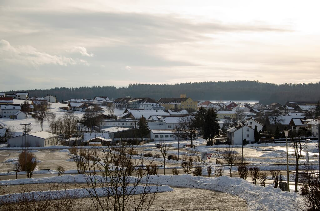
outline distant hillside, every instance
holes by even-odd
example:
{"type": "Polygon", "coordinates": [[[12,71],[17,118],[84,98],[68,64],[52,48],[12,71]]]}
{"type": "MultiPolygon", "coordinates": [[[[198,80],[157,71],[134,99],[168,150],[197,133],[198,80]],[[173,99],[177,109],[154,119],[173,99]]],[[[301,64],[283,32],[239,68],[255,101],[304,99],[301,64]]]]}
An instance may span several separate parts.
{"type": "Polygon", "coordinates": [[[135,97],[149,97],[157,100],[163,97],[178,97],[182,94],[185,94],[195,100],[259,100],[260,102],[265,104],[275,102],[283,104],[287,101],[316,101],[320,100],[320,83],[300,84],[286,84],[278,85],[270,83],[263,83],[256,81],[229,81],[227,82],[208,82],[184,83],[172,85],[164,84],[131,84],[127,87],[119,88],[112,86],[98,86],[90,87],[68,88],[55,88],[47,90],[18,90],[21,91],[28,91],[30,96],[35,96],[39,97],[49,95],[57,96],[59,101],[66,100],[73,98],[93,98],[96,96],[106,96],[111,99],[128,96],[135,97]]]}

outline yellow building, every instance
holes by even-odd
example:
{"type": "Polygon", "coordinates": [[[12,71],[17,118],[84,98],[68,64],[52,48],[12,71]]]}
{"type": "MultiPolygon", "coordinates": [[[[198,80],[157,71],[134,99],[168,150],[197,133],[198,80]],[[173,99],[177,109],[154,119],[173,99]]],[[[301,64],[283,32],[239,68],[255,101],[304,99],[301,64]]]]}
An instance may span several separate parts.
{"type": "Polygon", "coordinates": [[[161,98],[158,102],[161,106],[165,107],[165,110],[191,110],[196,111],[197,109],[197,104],[198,102],[193,100],[190,98],[186,98],[184,94],[184,97],[182,94],[183,98],[161,98]]]}

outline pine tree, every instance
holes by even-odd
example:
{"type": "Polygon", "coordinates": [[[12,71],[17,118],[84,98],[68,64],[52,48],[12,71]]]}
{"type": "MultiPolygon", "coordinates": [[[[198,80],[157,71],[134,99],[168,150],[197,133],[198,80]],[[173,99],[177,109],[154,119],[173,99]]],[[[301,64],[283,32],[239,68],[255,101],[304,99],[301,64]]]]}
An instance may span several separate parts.
{"type": "Polygon", "coordinates": [[[147,136],[147,134],[148,136],[150,131],[147,124],[146,118],[142,116],[139,120],[138,125],[138,132],[140,136],[141,140],[143,140],[143,137],[147,136]]]}
{"type": "Polygon", "coordinates": [[[217,121],[217,115],[214,109],[209,109],[205,117],[204,126],[204,131],[203,138],[205,139],[209,139],[209,141],[211,141],[213,140],[215,136],[219,134],[219,131],[220,127],[217,121]]]}

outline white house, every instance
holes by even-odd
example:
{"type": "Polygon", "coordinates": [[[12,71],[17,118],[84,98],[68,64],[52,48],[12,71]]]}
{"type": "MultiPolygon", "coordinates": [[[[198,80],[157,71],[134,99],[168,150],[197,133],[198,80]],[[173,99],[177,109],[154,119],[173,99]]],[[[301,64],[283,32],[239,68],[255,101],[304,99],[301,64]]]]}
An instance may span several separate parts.
{"type": "Polygon", "coordinates": [[[242,145],[242,140],[247,139],[245,140],[249,143],[253,143],[254,141],[254,129],[248,126],[243,126],[241,127],[234,127],[227,130],[227,136],[230,141],[232,145],[242,145]]]}
{"type": "Polygon", "coordinates": [[[20,105],[12,104],[14,105],[0,105],[0,117],[5,118],[11,118],[16,119],[17,117],[16,115],[21,109],[20,105]]]}
{"type": "Polygon", "coordinates": [[[176,137],[173,130],[151,130],[150,133],[150,139],[156,141],[172,141],[176,140],[176,137]]]}
{"type": "Polygon", "coordinates": [[[58,136],[48,132],[42,131],[43,132],[38,132],[25,135],[27,136],[22,135],[12,138],[8,140],[8,147],[26,147],[24,146],[31,147],[44,147],[56,145],[58,141],[58,136]]]}
{"type": "Polygon", "coordinates": [[[23,92],[21,93],[16,93],[15,99],[16,98],[17,99],[24,100],[28,99],[28,93],[27,92],[23,92]]]}
{"type": "Polygon", "coordinates": [[[131,128],[135,128],[137,124],[137,121],[139,120],[127,119],[121,119],[117,120],[113,119],[108,120],[110,119],[106,120],[105,120],[101,122],[101,127],[104,128],[116,127],[131,128]]]}
{"type": "Polygon", "coordinates": [[[109,133],[84,133],[83,138],[83,142],[89,145],[103,145],[110,144],[112,140],[109,133]]]}
{"type": "Polygon", "coordinates": [[[257,126],[257,131],[259,131],[257,132],[262,131],[263,125],[256,121],[255,119],[252,118],[248,119],[245,123],[245,124],[253,129],[255,129],[255,126],[257,126]]]}
{"type": "Polygon", "coordinates": [[[56,97],[51,95],[46,95],[48,96],[44,97],[45,100],[50,103],[57,103],[57,98],[56,97]]]}

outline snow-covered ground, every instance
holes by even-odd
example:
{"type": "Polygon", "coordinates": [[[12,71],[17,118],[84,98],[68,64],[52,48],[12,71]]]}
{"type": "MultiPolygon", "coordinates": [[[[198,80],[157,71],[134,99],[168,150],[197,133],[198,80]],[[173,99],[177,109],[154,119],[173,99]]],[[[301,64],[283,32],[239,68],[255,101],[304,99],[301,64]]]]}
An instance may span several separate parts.
{"type": "MultiPolygon", "coordinates": [[[[204,189],[223,192],[238,196],[246,201],[248,205],[248,210],[301,210],[305,209],[302,197],[298,194],[293,192],[284,192],[279,189],[276,189],[271,186],[263,187],[249,183],[245,180],[237,178],[232,178],[225,176],[215,178],[186,175],[167,176],[163,175],[155,175],[141,180],[144,182],[160,185],[157,189],[156,186],[152,186],[152,191],[162,192],[165,191],[171,191],[172,189],[167,186],[178,187],[193,188],[204,189]]],[[[77,175],[73,176],[69,175],[60,176],[47,178],[37,178],[13,180],[4,181],[0,181],[0,185],[34,184],[53,183],[86,183],[88,180],[87,176],[83,175],[77,175]]],[[[68,190],[68,196],[75,196],[75,198],[88,197],[88,191],[81,189],[68,190]]],[[[45,193],[50,197],[55,199],[59,196],[64,197],[64,193],[59,193],[52,191],[46,192],[34,192],[33,195],[43,199],[45,193]]],[[[0,196],[0,201],[10,200],[14,201],[19,199],[20,195],[18,194],[10,197],[8,195],[0,196]]],[[[103,180],[98,175],[96,181],[103,180]]],[[[103,196],[103,192],[101,190],[101,196],[103,196]]],[[[132,177],[133,181],[136,178],[132,177]]],[[[139,193],[140,189],[136,192],[139,193]]]]}

